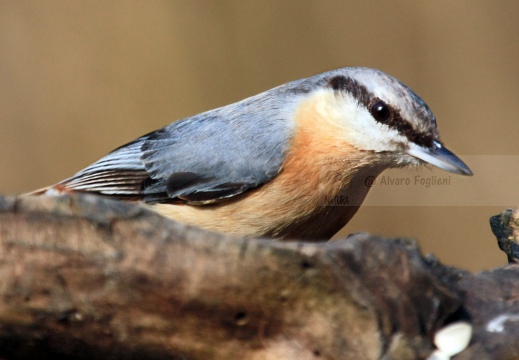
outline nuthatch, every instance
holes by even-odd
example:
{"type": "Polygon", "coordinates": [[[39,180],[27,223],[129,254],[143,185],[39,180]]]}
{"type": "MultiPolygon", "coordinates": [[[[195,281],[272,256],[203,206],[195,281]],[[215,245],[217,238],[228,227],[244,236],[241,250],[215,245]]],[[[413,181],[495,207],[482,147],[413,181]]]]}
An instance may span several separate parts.
{"type": "Polygon", "coordinates": [[[34,193],[69,191],[88,192],[120,199],[138,201],[167,217],[215,231],[251,237],[265,236],[281,239],[328,240],[354,216],[369,190],[365,179],[373,179],[385,169],[428,163],[456,174],[472,175],[470,169],[440,142],[435,117],[424,101],[403,83],[380,71],[366,68],[343,68],[285,84],[239,102],[180,120],[141,137],[115,150],[75,175],[51,187],[34,193]],[[342,199],[339,205],[334,199],[342,199]]]}

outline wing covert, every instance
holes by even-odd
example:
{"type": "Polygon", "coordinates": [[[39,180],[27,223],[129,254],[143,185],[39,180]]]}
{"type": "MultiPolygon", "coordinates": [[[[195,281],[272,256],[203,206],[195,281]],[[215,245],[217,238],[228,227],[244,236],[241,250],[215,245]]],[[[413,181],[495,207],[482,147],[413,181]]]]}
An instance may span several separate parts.
{"type": "MultiPolygon", "coordinates": [[[[210,203],[218,200],[235,196],[263,184],[277,175],[286,156],[293,130],[292,122],[279,115],[279,107],[263,108],[249,99],[249,103],[238,103],[233,106],[218,109],[183,120],[165,127],[150,135],[143,143],[141,160],[147,172],[154,181],[142,189],[142,196],[151,198],[164,193],[169,199],[178,198],[191,203],[210,203]]],[[[159,201],[168,200],[160,197],[151,201],[159,201]]]]}

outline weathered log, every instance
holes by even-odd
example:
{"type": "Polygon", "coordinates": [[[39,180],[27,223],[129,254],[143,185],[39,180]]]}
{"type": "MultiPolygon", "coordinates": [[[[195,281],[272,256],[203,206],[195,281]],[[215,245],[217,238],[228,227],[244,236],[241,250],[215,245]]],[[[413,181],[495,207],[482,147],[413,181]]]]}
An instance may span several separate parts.
{"type": "Polygon", "coordinates": [[[339,241],[317,244],[236,238],[204,231],[168,220],[139,206],[86,195],[51,197],[0,198],[0,358],[35,359],[43,358],[158,359],[425,359],[434,349],[432,339],[435,332],[446,324],[461,318],[474,323],[474,336],[469,348],[459,355],[458,359],[519,359],[519,269],[514,265],[474,275],[462,270],[442,266],[434,257],[423,257],[413,240],[384,239],[360,233],[339,241]]]}
{"type": "Polygon", "coordinates": [[[501,250],[506,253],[509,263],[519,263],[519,209],[511,210],[513,209],[508,209],[499,214],[501,215],[493,216],[490,220],[491,228],[498,241],[498,244],[501,250]]]}

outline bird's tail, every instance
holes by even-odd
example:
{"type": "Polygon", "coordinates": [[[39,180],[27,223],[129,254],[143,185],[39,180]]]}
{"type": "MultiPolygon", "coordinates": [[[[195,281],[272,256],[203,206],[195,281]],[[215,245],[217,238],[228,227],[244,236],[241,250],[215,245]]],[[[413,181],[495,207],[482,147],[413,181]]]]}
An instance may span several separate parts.
{"type": "Polygon", "coordinates": [[[60,184],[55,184],[57,185],[53,185],[41,188],[27,193],[21,194],[21,196],[31,196],[50,195],[54,195],[66,192],[71,192],[71,190],[67,189],[64,185],[60,184]]]}
{"type": "Polygon", "coordinates": [[[26,193],[21,194],[21,196],[33,196],[42,195],[46,193],[46,192],[52,188],[52,186],[48,186],[43,188],[42,188],[26,193]]]}

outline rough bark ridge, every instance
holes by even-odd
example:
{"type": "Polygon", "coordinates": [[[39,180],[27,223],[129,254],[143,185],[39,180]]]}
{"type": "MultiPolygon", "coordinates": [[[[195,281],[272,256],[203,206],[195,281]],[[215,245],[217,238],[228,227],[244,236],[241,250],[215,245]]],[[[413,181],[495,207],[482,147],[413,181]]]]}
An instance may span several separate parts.
{"type": "MultiPolygon", "coordinates": [[[[474,324],[474,335],[470,346],[455,359],[519,359],[519,269],[514,265],[473,275],[465,271],[442,266],[432,257],[423,258],[413,240],[384,239],[359,233],[337,242],[317,244],[236,238],[210,233],[165,219],[138,206],[92,196],[0,198],[0,358],[33,359],[47,358],[148,359],[412,359],[426,358],[434,348],[432,338],[436,330],[457,319],[468,319],[474,324]]],[[[493,220],[494,231],[508,238],[514,222],[504,215],[493,220]]]]}

